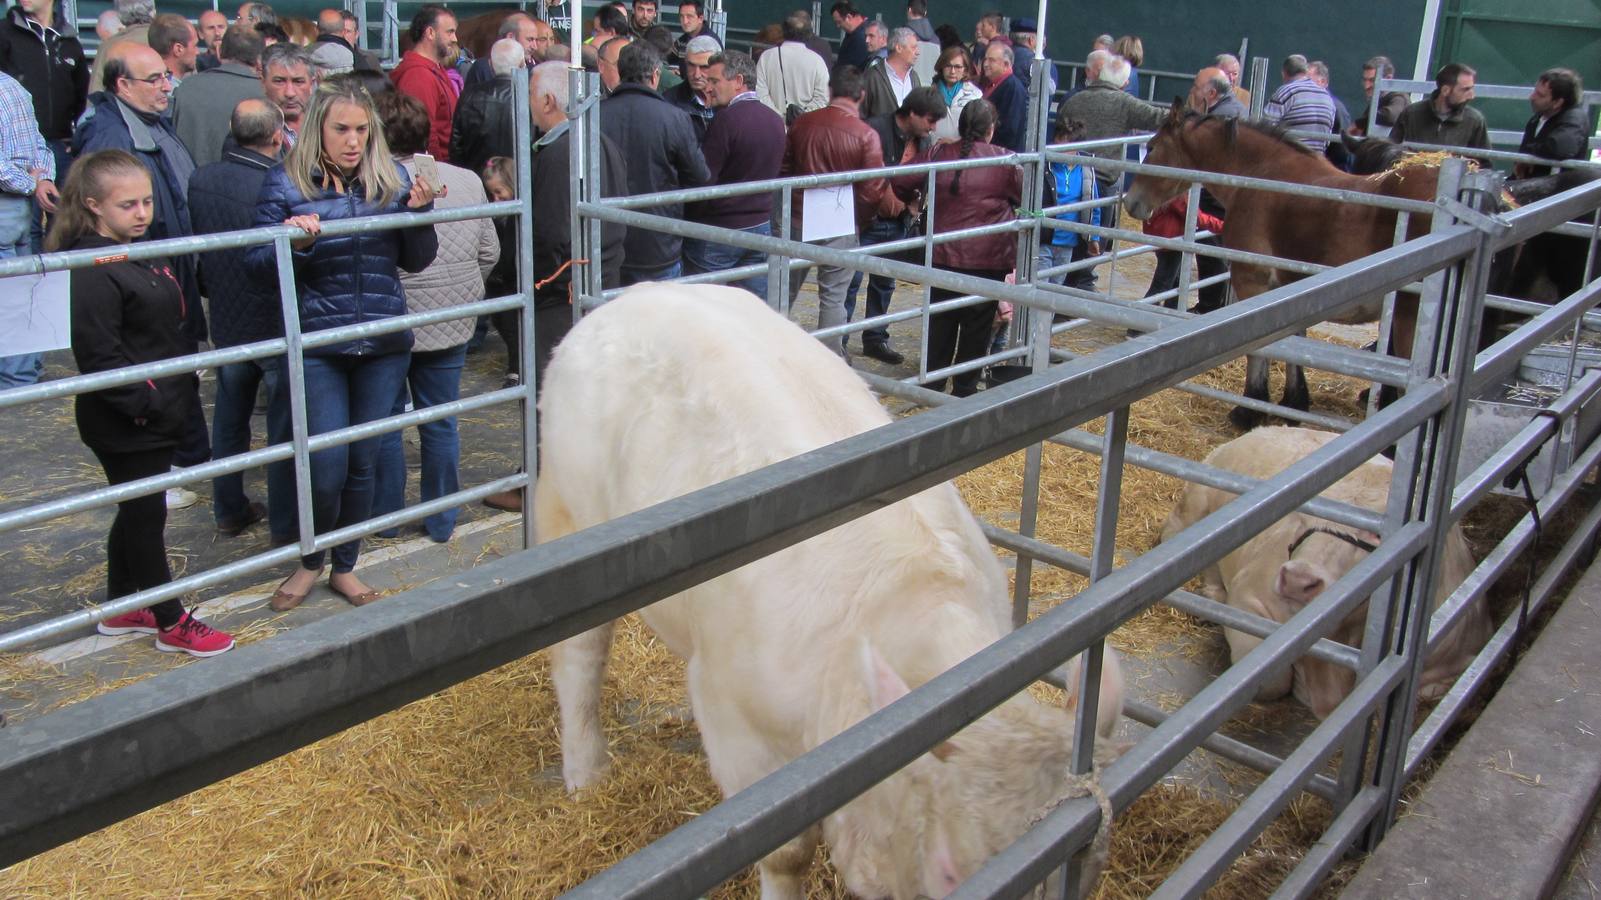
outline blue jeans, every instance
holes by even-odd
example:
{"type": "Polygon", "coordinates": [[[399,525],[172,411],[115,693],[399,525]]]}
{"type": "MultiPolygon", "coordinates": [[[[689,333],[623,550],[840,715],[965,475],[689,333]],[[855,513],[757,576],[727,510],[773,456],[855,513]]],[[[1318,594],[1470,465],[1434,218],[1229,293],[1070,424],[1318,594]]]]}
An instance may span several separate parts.
{"type": "MultiPolygon", "coordinates": [[[[30,198],[12,194],[0,194],[0,259],[11,258],[29,254],[28,231],[33,206],[30,198]]],[[[0,390],[30,385],[37,382],[42,372],[42,354],[37,352],[0,357],[0,390]]],[[[8,280],[4,283],[14,289],[19,288],[23,282],[8,280]]]]}
{"type": "MultiPolygon", "coordinates": [[[[873,275],[868,277],[868,285],[865,316],[869,319],[887,314],[895,288],[896,280],[887,276],[873,275]]],[[[875,218],[861,234],[861,246],[866,246],[900,240],[906,237],[906,229],[901,221],[875,218]]],[[[845,298],[846,321],[853,320],[856,298],[863,276],[862,271],[855,271],[845,298]]],[[[887,346],[889,339],[888,328],[882,326],[865,330],[862,334],[863,346],[887,346]]]]}
{"type": "Polygon", "coordinates": [[[634,268],[625,264],[622,268],[620,277],[622,286],[627,286],[642,282],[657,281],[666,281],[680,277],[683,273],[683,263],[681,259],[667,266],[658,268],[634,268]]]}
{"type": "MultiPolygon", "coordinates": [[[[729,245],[685,238],[682,249],[684,274],[696,274],[721,271],[767,262],[767,254],[761,251],[740,249],[729,245]]],[[[767,299],[767,274],[763,272],[728,284],[743,288],[761,298],[767,299]]],[[[765,221],[739,230],[746,233],[766,236],[771,235],[771,221],[765,221]]]]}
{"type": "MultiPolygon", "coordinates": [[[[406,377],[410,354],[405,352],[372,356],[309,356],[303,361],[308,431],[313,436],[388,416],[406,377]]],[[[381,437],[373,437],[312,453],[310,461],[314,529],[319,534],[357,524],[371,518],[376,463],[381,437]]],[[[333,573],[352,572],[360,549],[359,538],[333,547],[333,573]]],[[[301,557],[303,568],[319,570],[324,562],[322,551],[301,557]]]]}
{"type": "MultiPolygon", "coordinates": [[[[393,401],[392,414],[402,413],[407,400],[407,383],[414,409],[422,409],[458,400],[467,346],[463,345],[441,350],[412,352],[406,383],[401,385],[393,401]]],[[[421,445],[420,493],[422,503],[459,491],[459,470],[460,444],[456,420],[454,416],[418,426],[421,445]]],[[[372,512],[375,517],[404,508],[407,473],[401,431],[383,435],[377,463],[376,486],[372,512]]],[[[431,540],[442,543],[450,540],[459,511],[455,507],[426,517],[422,522],[431,540]]]]}
{"type": "MultiPolygon", "coordinates": [[[[265,384],[267,400],[266,436],[268,445],[288,442],[292,437],[289,406],[281,365],[275,358],[228,364],[217,369],[217,390],[212,422],[212,458],[219,459],[245,452],[249,449],[252,417],[259,387],[265,384]]],[[[296,500],[291,464],[271,464],[266,475],[270,533],[276,539],[287,539],[295,534],[296,500]]],[[[213,478],[213,512],[216,523],[221,527],[242,522],[248,514],[249,501],[244,491],[242,472],[213,478]]]]}

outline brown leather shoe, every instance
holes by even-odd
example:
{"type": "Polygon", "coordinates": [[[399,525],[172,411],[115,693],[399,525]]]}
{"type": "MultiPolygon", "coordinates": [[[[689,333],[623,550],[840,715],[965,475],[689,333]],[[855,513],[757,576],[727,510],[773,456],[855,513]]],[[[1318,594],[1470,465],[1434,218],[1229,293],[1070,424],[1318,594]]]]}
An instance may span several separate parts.
{"type": "Polygon", "coordinates": [[[523,502],[522,489],[513,489],[484,496],[482,501],[483,505],[494,509],[513,512],[523,512],[523,502]]]}
{"type": "Polygon", "coordinates": [[[280,588],[271,595],[269,602],[269,608],[276,612],[285,612],[296,608],[307,598],[308,594],[295,594],[289,593],[280,588]]]}

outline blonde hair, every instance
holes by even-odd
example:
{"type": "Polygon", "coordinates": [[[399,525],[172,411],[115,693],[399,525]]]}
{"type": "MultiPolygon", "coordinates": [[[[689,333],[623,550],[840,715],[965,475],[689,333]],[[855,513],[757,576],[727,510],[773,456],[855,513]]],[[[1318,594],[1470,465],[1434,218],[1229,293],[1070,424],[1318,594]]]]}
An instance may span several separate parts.
{"type": "Polygon", "coordinates": [[[336,104],[345,102],[365,111],[369,121],[367,145],[355,176],[366,190],[365,201],[380,209],[388,206],[401,192],[404,183],[384,135],[382,122],[370,93],[355,79],[340,77],[323,81],[316,90],[302,121],[298,138],[283,162],[286,175],[299,192],[307,198],[315,197],[323,187],[313,173],[324,169],[322,128],[330,109],[336,104]]]}
{"type": "Polygon", "coordinates": [[[1114,44],[1112,49],[1115,54],[1124,58],[1133,66],[1137,67],[1143,64],[1143,44],[1139,36],[1125,35],[1118,38],[1114,44]]]}
{"type": "Polygon", "coordinates": [[[499,181],[508,188],[514,198],[516,194],[518,185],[514,159],[506,156],[494,156],[487,160],[481,177],[484,182],[494,179],[499,181]]]}
{"type": "Polygon", "coordinates": [[[104,200],[111,178],[138,175],[150,180],[149,172],[141,162],[130,153],[117,149],[108,149],[87,154],[74,162],[61,189],[61,197],[43,246],[47,253],[69,248],[83,236],[98,232],[99,218],[88,209],[85,199],[104,200]]]}

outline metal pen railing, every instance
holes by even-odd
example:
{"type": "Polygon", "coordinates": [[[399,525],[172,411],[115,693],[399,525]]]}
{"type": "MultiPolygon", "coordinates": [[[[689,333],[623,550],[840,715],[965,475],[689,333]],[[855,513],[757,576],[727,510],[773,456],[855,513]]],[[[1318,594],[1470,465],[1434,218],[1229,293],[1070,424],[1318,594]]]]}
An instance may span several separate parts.
{"type": "MultiPolygon", "coordinates": [[[[769,252],[769,300],[785,307],[791,260],[826,263],[925,284],[918,315],[928,324],[930,287],[1013,302],[1032,316],[1019,346],[1036,375],[866,434],[482,567],[454,584],[420,588],[363,612],[297,628],[297,655],[287,664],[264,642],[80,705],[38,721],[51,737],[19,752],[29,722],[0,733],[0,863],[82,832],[84,816],[115,804],[119,814],[303,742],[606,621],[1010,452],[1026,450],[1026,475],[1017,530],[986,528],[991,541],[1018,553],[1019,599],[1028,600],[1027,566],[1035,561],[1084,571],[1091,586],[965,662],[580,887],[575,896],[691,897],[704,892],[954,733],[976,716],[1088,650],[1078,696],[1098,696],[1097,652],[1107,632],[1156,601],[1265,637],[1257,648],[1176,711],[1138,710],[1156,730],[1106,769],[1091,774],[1085,752],[1099,716],[1091,701],[1078,707],[1073,771],[1094,776],[1119,812],[1199,746],[1270,774],[1162,890],[1197,895],[1298,790],[1334,799],[1337,817],[1280,890],[1304,897],[1347,848],[1383,837],[1419,736],[1439,732],[1433,718],[1414,734],[1410,719],[1423,650],[1465,603],[1459,594],[1430,617],[1436,549],[1463,506],[1454,467],[1463,410],[1474,383],[1475,312],[1493,250],[1601,203],[1581,190],[1507,216],[1503,235],[1463,226],[1445,206],[1422,204],[1434,217],[1433,233],[1203,316],[1135,306],[1023,278],[1013,285],[931,268],[934,238],[924,237],[924,266],[787,240],[794,185],[779,185],[780,234],[767,238],[633,210],[649,198],[601,199],[593,79],[578,79],[574,94],[575,258],[598,260],[600,221],[615,222],[769,252]],[[1130,405],[1237,355],[1266,349],[1340,371],[1362,371],[1406,387],[1402,398],[1275,477],[1256,481],[1131,445],[1127,428],[1130,405]],[[1276,626],[1180,593],[1194,573],[1296,508],[1384,535],[1378,549],[1291,620],[1276,626]],[[1356,687],[1330,717],[1283,759],[1215,733],[1268,675],[1307,653],[1356,670],[1356,687]],[[1233,503],[1120,568],[1112,565],[1123,464],[1147,465],[1241,494],[1233,503]],[[1091,555],[1079,558],[1048,549],[1032,536],[1041,439],[1100,454],[1100,484],[1091,555]],[[1410,362],[1276,337],[1313,323],[1354,299],[1420,283],[1424,294],[1410,362]],[[1382,515],[1317,498],[1323,488],[1391,445],[1397,455],[1388,508],[1382,515]],[[1051,316],[1060,313],[1152,333],[1052,367],[1051,316]],[[148,699],[160,691],[196,697],[194,732],[176,740],[148,699]],[[1331,629],[1367,600],[1367,633],[1359,650],[1329,640],[1331,629]],[[666,541],[689,550],[672,558],[638,551],[666,541]],[[282,692],[257,689],[263,668],[276,672],[282,692]],[[1337,779],[1320,773],[1336,752],[1345,760],[1337,779]],[[225,708],[234,728],[202,728],[225,708]],[[1105,435],[1076,429],[1105,415],[1105,435]]],[[[967,880],[956,896],[1015,894],[1038,883],[1090,841],[1102,815],[1096,803],[1064,802],[967,880]]],[[[574,272],[575,315],[605,298],[597,264],[574,272]]],[[[1020,276],[1026,272],[1045,225],[1018,228],[1020,276]]],[[[1583,292],[1552,314],[1573,322],[1594,298],[1583,292]]],[[[1542,437],[1537,429],[1489,469],[1500,472],[1542,437]]],[[[1035,150],[1009,158],[1043,174],[1052,154],[1035,150]]],[[[1191,221],[1175,250],[1207,254],[1191,221]]],[[[882,382],[882,390],[915,400],[930,392],[910,384],[882,382]]],[[[1040,146],[1042,103],[1035,97],[1033,149],[1040,146]]],[[[1455,200],[1460,163],[1440,195],[1455,200]]],[[[1133,232],[1107,228],[1107,236],[1144,240],[1133,232]]],[[[1096,226],[1069,222],[1068,229],[1094,235],[1096,226]]],[[[1250,187],[1298,193],[1269,181],[1250,187]]]]}
{"type": "MultiPolygon", "coordinates": [[[[289,459],[296,470],[297,545],[267,551],[91,607],[0,633],[0,651],[19,649],[161,601],[205,589],[287,562],[295,557],[380,531],[504,490],[526,487],[537,462],[532,410],[534,384],[526,384],[315,435],[309,433],[301,369],[304,351],[362,337],[393,333],[419,326],[519,308],[525,335],[533,335],[532,292],[302,334],[290,241],[306,235],[299,228],[271,226],[236,232],[137,243],[115,249],[117,258],[149,259],[272,243],[286,337],[38,384],[0,393],[0,409],[43,401],[231,363],[284,357],[289,387],[292,440],[175,471],[0,513],[0,533],[194,482],[289,459]],[[507,402],[522,403],[524,420],[523,472],[325,534],[317,534],[312,520],[310,453],[507,402]]],[[[531,283],[532,263],[531,208],[527,202],[507,201],[419,213],[398,213],[324,222],[320,233],[326,237],[431,225],[488,217],[519,217],[518,264],[520,283],[531,283]]],[[[33,275],[92,266],[109,255],[103,248],[0,260],[0,277],[33,275]]],[[[520,198],[530,193],[528,121],[516,116],[520,198]]],[[[527,81],[513,78],[516,96],[526,103],[527,81]]],[[[524,346],[524,371],[532,371],[531,350],[524,346]]],[[[531,525],[525,522],[524,541],[532,542],[531,525]]]]}

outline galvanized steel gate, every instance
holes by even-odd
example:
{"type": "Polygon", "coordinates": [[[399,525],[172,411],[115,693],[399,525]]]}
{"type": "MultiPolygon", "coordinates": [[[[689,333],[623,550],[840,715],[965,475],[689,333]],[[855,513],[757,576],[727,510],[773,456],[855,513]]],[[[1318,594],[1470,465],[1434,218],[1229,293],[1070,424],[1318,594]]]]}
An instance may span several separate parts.
{"type": "MultiPolygon", "coordinates": [[[[793,190],[887,174],[887,170],[740,186],[780,192],[780,236],[767,238],[648,215],[635,207],[733,193],[721,188],[601,201],[598,189],[598,84],[574,75],[575,259],[594,259],[603,220],[767,251],[770,297],[786,298],[791,266],[815,260],[979,295],[891,314],[891,322],[994,297],[1018,303],[1023,342],[977,364],[1022,357],[1037,374],[957,403],[912,384],[872,379],[881,390],[937,406],[868,433],[386,600],[0,731],[0,864],[12,862],[529,653],[1009,453],[1026,449],[1028,486],[1017,531],[987,527],[992,542],[1017,552],[1019,624],[1034,560],[1089,574],[1092,586],[967,661],[582,886],[575,896],[694,896],[714,886],[1082,650],[1097,651],[1108,631],[1158,601],[1267,639],[1178,711],[1130,710],[1156,730],[1096,776],[1118,812],[1198,746],[1269,773],[1261,785],[1162,888],[1163,895],[1197,896],[1300,790],[1331,798],[1340,812],[1279,893],[1304,897],[1350,846],[1382,837],[1403,783],[1510,643],[1507,627],[1419,730],[1410,719],[1423,648],[1439,638],[1533,537],[1522,524],[1431,620],[1428,608],[1442,531],[1552,436],[1596,393],[1601,377],[1585,377],[1496,456],[1462,479],[1454,470],[1466,399],[1601,300],[1594,281],[1476,359],[1477,313],[1492,252],[1601,206],[1601,185],[1582,189],[1508,215],[1492,230],[1463,226],[1441,205],[1390,203],[1436,216],[1432,234],[1199,318],[1039,282],[1035,254],[1042,227],[1133,238],[1134,233],[1059,222],[1040,209],[985,231],[1016,231],[1018,284],[1009,285],[785,239],[793,190]],[[1127,443],[1129,404],[1251,350],[1406,388],[1404,396],[1290,470],[1260,483],[1127,443]],[[1191,575],[1289,511],[1299,509],[1384,535],[1380,548],[1282,628],[1180,591],[1191,575]],[[1356,690],[1283,760],[1215,733],[1270,671],[1307,652],[1357,670],[1356,690]],[[1236,502],[1121,568],[1112,567],[1118,489],[1125,462],[1241,492],[1236,502]],[[1101,453],[1101,487],[1092,555],[1086,560],[1034,539],[1042,440],[1101,453]],[[1423,299],[1412,362],[1285,337],[1358,300],[1422,281],[1423,299]],[[1383,515],[1315,498],[1324,487],[1390,444],[1398,451],[1390,507],[1383,515]],[[1067,357],[1050,347],[1050,334],[1090,321],[1151,332],[1088,357],[1067,357]],[[1372,594],[1366,639],[1360,651],[1322,639],[1330,626],[1372,594]],[[1346,761],[1336,779],[1321,773],[1336,750],[1346,761]],[[1105,436],[1074,430],[1105,415],[1105,436]],[[650,550],[664,542],[691,550],[671,557],[650,550]],[[176,701],[189,712],[182,728],[168,714],[176,701]]],[[[297,382],[294,443],[1,516],[0,531],[189,481],[293,456],[301,473],[302,543],[0,640],[12,648],[121,612],[527,481],[515,475],[329,535],[311,533],[305,469],[308,451],[500,401],[522,402],[528,471],[535,470],[529,385],[311,438],[297,382]]],[[[0,394],[1,406],[285,352],[293,374],[302,347],[493,310],[523,308],[525,371],[531,371],[532,308],[529,294],[338,331],[298,334],[292,277],[283,277],[287,338],[0,394]]],[[[960,887],[958,896],[1017,895],[1066,863],[1103,824],[1094,801],[1065,802],[960,887]]],[[[530,281],[529,206],[505,202],[456,211],[328,224],[329,233],[495,214],[521,216],[520,279],[530,281]]],[[[140,257],[275,241],[282,275],[290,274],[287,227],[134,247],[140,257]]],[[[1545,514],[1572,496],[1601,451],[1587,444],[1540,503],[1545,514]]],[[[1594,509],[1535,589],[1544,599],[1601,520],[1594,509]]],[[[1025,165],[1028,197],[1036,197],[1045,164],[1066,157],[1056,148],[984,162],[1025,165]]],[[[575,313],[604,299],[597,266],[577,265],[575,313]]],[[[0,275],[61,268],[91,261],[66,254],[0,263],[0,275]]],[[[1487,185],[1453,167],[1440,199],[1487,185]]],[[[1229,258],[1247,257],[1196,244],[1193,216],[1183,240],[1164,245],[1229,258]]],[[[874,247],[875,252],[932,245],[956,234],[874,247]]],[[[1093,735],[1096,709],[1081,706],[1077,734],[1093,735]]],[[[1098,666],[1089,665],[1079,696],[1097,697],[1098,666]]],[[[1088,738],[1075,749],[1074,769],[1089,771],[1088,738]]],[[[1034,136],[1044,134],[1046,112],[1034,97],[1034,136]]],[[[527,158],[519,159],[521,197],[528,197],[527,158]]],[[[735,271],[685,281],[728,280],[752,273],[735,271]]],[[[927,175],[979,162],[928,165],[927,175]]],[[[1203,184],[1230,178],[1176,172],[1203,184]]],[[[1260,189],[1318,192],[1252,181],[1260,189]]],[[[923,364],[917,381],[943,377],[923,364]]],[[[1091,165],[1137,166],[1075,157],[1091,165]]]]}

